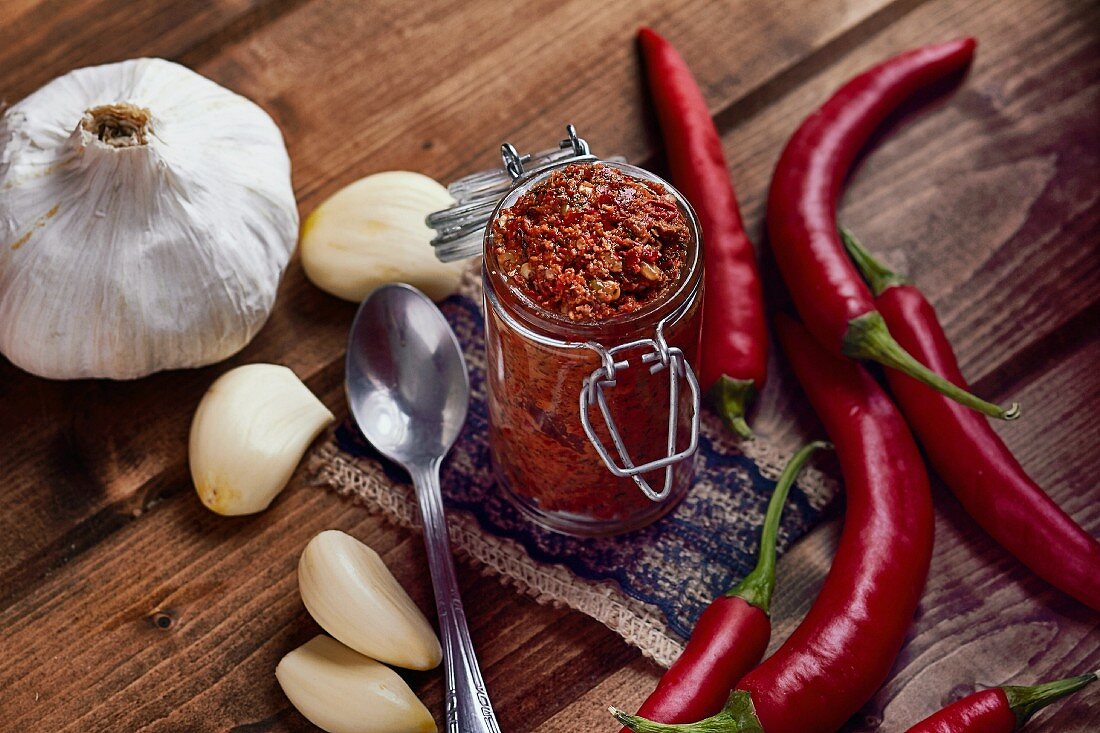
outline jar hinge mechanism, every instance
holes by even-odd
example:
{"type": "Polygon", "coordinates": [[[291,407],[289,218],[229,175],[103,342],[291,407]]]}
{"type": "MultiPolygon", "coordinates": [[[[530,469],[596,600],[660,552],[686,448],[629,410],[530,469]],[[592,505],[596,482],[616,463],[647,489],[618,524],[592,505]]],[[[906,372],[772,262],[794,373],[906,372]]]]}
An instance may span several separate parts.
{"type": "Polygon", "coordinates": [[[586,434],[610,472],[617,477],[630,477],[650,500],[658,503],[668,497],[673,488],[675,464],[691,458],[697,450],[700,427],[700,388],[696,377],[681,349],[669,346],[664,338],[662,321],[657,327],[655,338],[632,341],[609,349],[596,342],[584,344],[599,355],[603,364],[584,380],[580,395],[580,419],[586,434]],[[616,386],[618,373],[630,367],[629,359],[616,360],[616,354],[635,349],[648,349],[641,357],[641,363],[649,365],[649,374],[654,375],[667,370],[669,381],[669,414],[666,456],[637,466],[631,457],[620,432],[609,410],[606,390],[616,386]],[[693,412],[691,420],[689,445],[683,450],[676,451],[679,435],[679,414],[681,381],[686,381],[690,389],[693,412]],[[597,434],[589,416],[591,404],[597,405],[622,465],[618,464],[597,434]],[[664,468],[665,474],[664,486],[656,492],[642,474],[664,468]]]}

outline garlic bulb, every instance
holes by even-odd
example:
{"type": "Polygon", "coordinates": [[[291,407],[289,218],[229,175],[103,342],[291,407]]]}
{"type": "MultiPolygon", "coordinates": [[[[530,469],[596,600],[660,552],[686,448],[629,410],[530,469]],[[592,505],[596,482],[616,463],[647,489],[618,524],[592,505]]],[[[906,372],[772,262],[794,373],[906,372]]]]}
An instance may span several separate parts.
{"type": "Polygon", "coordinates": [[[263,511],[286,485],[309,445],[325,426],[335,418],[288,367],[266,364],[250,364],[230,370],[215,381],[202,398],[193,419],[190,432],[189,459],[193,482],[202,503],[217,514],[242,515],[263,511]]]}
{"type": "Polygon", "coordinates": [[[320,532],[308,543],[301,556],[298,569],[299,589],[306,608],[321,627],[342,643],[360,653],[381,661],[408,669],[427,670],[439,665],[442,657],[440,643],[430,624],[374,550],[343,532],[336,530],[320,532]]]}
{"type": "Polygon", "coordinates": [[[5,112],[0,122],[0,350],[26,371],[52,378],[133,378],[161,370],[202,365],[222,360],[244,347],[263,325],[273,305],[276,287],[296,243],[298,219],[285,144],[275,122],[255,104],[180,65],[159,59],[145,58],[77,70],[54,80],[5,112]]]}
{"type": "Polygon", "coordinates": [[[321,289],[346,300],[360,302],[378,286],[391,282],[404,282],[415,286],[434,300],[440,300],[457,291],[465,267],[463,262],[443,263],[436,258],[430,241],[434,233],[424,222],[428,214],[452,205],[453,200],[445,188],[427,176],[412,172],[390,171],[367,176],[335,193],[308,216],[303,226],[301,248],[302,264],[308,278],[321,289]]]}
{"type": "Polygon", "coordinates": [[[278,664],[275,672],[278,682],[294,707],[313,723],[329,733],[434,733],[437,729],[431,714],[399,675],[385,665],[361,655],[327,636],[319,635],[286,655],[278,664]]]}

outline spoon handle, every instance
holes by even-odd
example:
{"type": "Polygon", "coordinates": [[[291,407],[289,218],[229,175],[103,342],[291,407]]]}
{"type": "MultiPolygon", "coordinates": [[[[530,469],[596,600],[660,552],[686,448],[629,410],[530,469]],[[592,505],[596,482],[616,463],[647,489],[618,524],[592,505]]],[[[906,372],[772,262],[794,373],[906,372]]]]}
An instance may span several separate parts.
{"type": "Polygon", "coordinates": [[[439,621],[446,680],[446,733],[500,733],[473,647],[459,590],[446,524],[439,481],[440,460],[427,466],[411,468],[411,472],[424,525],[424,535],[439,621]]]}

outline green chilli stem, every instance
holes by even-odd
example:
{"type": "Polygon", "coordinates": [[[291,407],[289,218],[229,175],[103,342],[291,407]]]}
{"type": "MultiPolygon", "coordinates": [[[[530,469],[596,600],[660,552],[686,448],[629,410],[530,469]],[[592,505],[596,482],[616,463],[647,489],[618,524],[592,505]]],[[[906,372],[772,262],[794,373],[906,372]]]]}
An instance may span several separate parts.
{"type": "Polygon", "coordinates": [[[723,375],[719,379],[710,390],[709,396],[712,403],[734,432],[744,439],[751,439],[755,436],[744,418],[748,405],[756,394],[754,380],[739,380],[723,375]]]}
{"type": "Polygon", "coordinates": [[[849,321],[842,346],[842,351],[846,356],[874,361],[902,372],[934,389],[957,402],[991,417],[1007,420],[1019,418],[1020,410],[1018,403],[1013,403],[1006,409],[979,398],[932,371],[907,352],[891,335],[881,314],[875,309],[849,321]]]}
{"type": "Polygon", "coordinates": [[[1041,709],[1079,690],[1098,679],[1098,674],[1096,672],[1033,686],[1007,686],[1002,688],[1015,715],[1018,729],[1024,726],[1033,715],[1041,709]]]}
{"type": "MultiPolygon", "coordinates": [[[[1019,405],[1015,402],[1006,410],[983,400],[960,388],[929,369],[914,358],[890,335],[884,320],[877,311],[872,311],[850,321],[843,348],[845,354],[859,358],[872,360],[903,372],[929,386],[959,403],[995,418],[1010,420],[1019,417],[1019,405]]],[[[850,256],[876,297],[891,287],[909,284],[907,279],[885,267],[845,228],[839,227],[839,235],[850,256]]]]}
{"type": "Polygon", "coordinates": [[[840,226],[839,231],[840,237],[850,256],[871,288],[876,297],[889,288],[896,286],[909,284],[908,280],[903,276],[890,270],[872,256],[870,252],[859,242],[851,232],[840,226]]]}
{"type": "Polygon", "coordinates": [[[677,724],[667,724],[655,722],[638,716],[631,715],[611,706],[609,711],[619,723],[636,733],[765,733],[756,714],[749,693],[745,691],[734,691],[730,696],[723,710],[715,715],[693,723],[677,724]]]}
{"type": "Polygon", "coordinates": [[[737,596],[763,611],[766,615],[770,614],[770,605],[776,581],[776,548],[781,517],[790,490],[800,472],[814,452],[820,449],[831,449],[833,445],[824,441],[815,441],[803,447],[793,456],[784,469],[770,498],[762,530],[756,566],[740,583],[725,594],[729,596],[737,596]]]}

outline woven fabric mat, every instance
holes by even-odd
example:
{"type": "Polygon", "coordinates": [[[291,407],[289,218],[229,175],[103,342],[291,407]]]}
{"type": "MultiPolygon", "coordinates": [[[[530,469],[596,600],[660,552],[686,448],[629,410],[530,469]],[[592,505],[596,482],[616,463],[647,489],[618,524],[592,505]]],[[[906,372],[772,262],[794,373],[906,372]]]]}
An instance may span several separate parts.
{"type": "MultiPolygon", "coordinates": [[[[646,529],[612,538],[580,539],[545,531],[530,522],[497,490],[489,460],[485,395],[485,366],[479,268],[471,268],[459,293],[440,305],[459,337],[470,371],[471,403],[467,423],[443,468],[442,483],[453,547],[457,554],[488,574],[493,574],[539,602],[573,608],[598,620],[656,662],[666,667],[678,656],[694,622],[712,598],[728,589],[752,568],[767,501],[788,454],[758,439],[740,443],[709,410],[704,412],[695,486],[674,511],[646,529]]],[[[337,427],[310,461],[319,484],[332,489],[403,527],[418,527],[420,518],[410,480],[403,470],[379,456],[349,421],[337,427]]],[[[781,549],[815,525],[836,489],[826,476],[807,468],[790,494],[780,534],[781,549]]]]}

